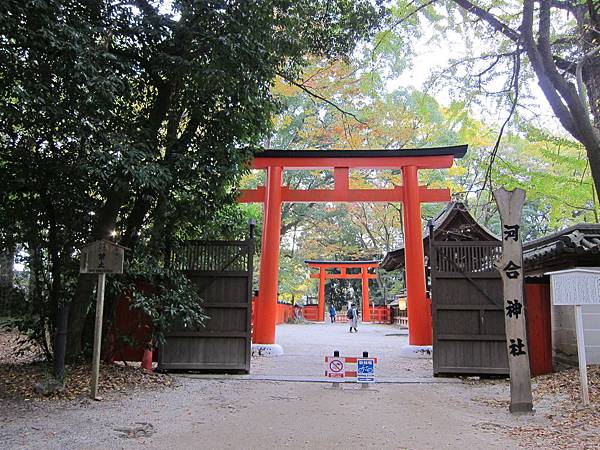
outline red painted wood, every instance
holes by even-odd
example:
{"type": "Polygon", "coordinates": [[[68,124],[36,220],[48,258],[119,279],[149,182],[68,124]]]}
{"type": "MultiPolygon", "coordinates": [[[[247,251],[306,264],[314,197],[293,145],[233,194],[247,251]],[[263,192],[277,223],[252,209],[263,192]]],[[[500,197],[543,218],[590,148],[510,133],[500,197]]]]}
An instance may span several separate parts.
{"type": "Polygon", "coordinates": [[[370,307],[371,315],[371,323],[377,323],[388,324],[392,323],[391,309],[387,307],[381,306],[376,307],[370,307]]]}
{"type": "Polygon", "coordinates": [[[276,313],[277,305],[278,281],[280,246],[281,209],[281,196],[282,166],[269,167],[267,173],[268,189],[265,201],[264,224],[263,229],[262,250],[260,264],[258,308],[254,332],[255,342],[261,344],[275,344],[276,313]]]}
{"type": "Polygon", "coordinates": [[[424,264],[424,251],[422,243],[422,229],[419,191],[417,187],[418,181],[418,172],[416,166],[409,166],[402,169],[404,187],[405,191],[405,201],[403,205],[404,219],[405,254],[407,305],[409,328],[409,345],[432,345],[432,338],[431,307],[426,295],[424,264]]]}
{"type": "Polygon", "coordinates": [[[369,306],[369,290],[367,272],[367,268],[363,267],[361,270],[361,284],[362,300],[363,322],[372,322],[371,315],[371,310],[369,306]]]}
{"type": "MultiPolygon", "coordinates": [[[[392,189],[354,189],[340,188],[336,185],[334,189],[323,189],[301,190],[291,189],[285,186],[282,187],[282,203],[313,203],[336,202],[404,202],[404,197],[403,188],[399,186],[392,189]]],[[[429,189],[424,186],[420,186],[419,191],[422,202],[449,202],[451,198],[449,189],[429,189]]],[[[257,188],[242,190],[237,202],[244,203],[263,203],[265,195],[265,189],[262,185],[257,188]]]]}
{"type": "MultiPolygon", "coordinates": [[[[242,191],[239,202],[259,202],[264,204],[262,246],[261,253],[259,287],[260,297],[256,304],[256,317],[254,331],[254,342],[272,345],[275,341],[275,329],[277,314],[278,267],[280,246],[281,204],[285,202],[403,202],[404,206],[407,262],[406,266],[409,313],[414,318],[409,321],[409,343],[419,345],[431,345],[431,311],[425,295],[420,203],[450,200],[450,192],[446,189],[429,189],[418,185],[418,169],[452,167],[455,154],[435,156],[372,156],[358,157],[340,153],[334,157],[292,157],[267,155],[255,158],[252,163],[252,169],[267,169],[267,188],[263,187],[253,190],[242,191]],[[349,168],[378,169],[403,169],[403,186],[385,190],[371,189],[349,189],[349,168]],[[334,190],[292,190],[281,185],[283,168],[290,169],[334,169],[334,190]]],[[[317,308],[317,317],[324,317],[324,302],[320,302],[321,311],[317,308]]],[[[368,307],[363,309],[364,319],[370,319],[368,307]]],[[[369,303],[365,286],[363,303],[369,303]]]]}
{"type": "Polygon", "coordinates": [[[379,266],[379,261],[361,263],[361,261],[357,261],[350,264],[351,263],[335,262],[307,262],[308,267],[319,268],[321,267],[326,268],[336,268],[340,269],[357,268],[367,267],[368,268],[375,268],[379,266]]]}
{"type": "Polygon", "coordinates": [[[553,373],[552,344],[551,315],[550,284],[525,283],[525,299],[527,318],[527,327],[530,365],[532,376],[553,373]]]}
{"type": "MultiPolygon", "coordinates": [[[[151,321],[144,313],[138,310],[131,310],[129,307],[129,297],[125,295],[118,296],[115,316],[115,320],[109,334],[109,343],[107,347],[106,353],[111,361],[143,361],[145,345],[150,341],[151,336],[150,329],[151,321]],[[128,345],[119,340],[124,336],[133,341],[134,345],[128,345]]],[[[138,281],[137,288],[144,290],[151,290],[148,286],[138,281]]],[[[153,361],[157,361],[157,352],[152,352],[153,361]]]]}
{"type": "MultiPolygon", "coordinates": [[[[325,277],[327,279],[361,279],[363,275],[359,274],[326,274],[325,277]]],[[[372,274],[368,274],[367,278],[370,279],[376,279],[378,275],[372,274]]],[[[312,274],[311,273],[310,278],[320,278],[319,274],[312,274]]]]}
{"type": "Polygon", "coordinates": [[[325,284],[326,276],[325,269],[321,267],[319,271],[319,280],[318,303],[318,317],[320,321],[324,321],[325,299],[324,301],[325,295],[325,284]]]}
{"type": "Polygon", "coordinates": [[[305,320],[312,321],[318,321],[318,305],[307,305],[302,308],[302,315],[305,320]]]}
{"type": "Polygon", "coordinates": [[[334,186],[336,191],[349,191],[349,167],[334,167],[334,186]]]}
{"type": "MultiPolygon", "coordinates": [[[[290,304],[278,303],[276,311],[276,324],[286,323],[294,319],[294,307],[290,304]]],[[[254,326],[256,318],[255,308],[256,302],[256,297],[254,297],[252,304],[252,316],[251,320],[252,322],[252,329],[254,332],[254,326]]]]}
{"type": "Polygon", "coordinates": [[[276,323],[279,324],[286,323],[293,319],[294,314],[293,311],[293,307],[291,304],[279,303],[277,305],[277,310],[276,323]]]}
{"type": "Polygon", "coordinates": [[[342,357],[326,356],[325,358],[325,362],[329,362],[333,360],[336,360],[343,359],[345,364],[356,364],[358,359],[373,359],[375,364],[379,363],[378,362],[378,358],[376,357],[373,358],[369,357],[366,358],[362,357],[342,357]]]}

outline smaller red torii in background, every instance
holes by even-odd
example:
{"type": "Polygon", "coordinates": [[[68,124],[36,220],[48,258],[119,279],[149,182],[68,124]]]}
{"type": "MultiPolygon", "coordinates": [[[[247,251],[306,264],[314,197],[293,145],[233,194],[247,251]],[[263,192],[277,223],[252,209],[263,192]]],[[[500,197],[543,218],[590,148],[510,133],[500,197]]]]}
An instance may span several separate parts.
{"type": "Polygon", "coordinates": [[[369,307],[369,301],[368,280],[377,278],[376,274],[369,273],[367,269],[379,267],[380,260],[362,261],[332,261],[306,260],[305,262],[310,268],[319,268],[319,273],[311,273],[310,278],[319,278],[318,311],[318,320],[324,321],[325,309],[325,287],[326,279],[361,279],[362,303],[362,318],[363,322],[371,322],[371,315],[369,307]],[[355,274],[349,274],[347,270],[351,268],[359,268],[361,273],[355,274]],[[327,273],[326,269],[340,269],[341,273],[335,274],[327,273]]]}

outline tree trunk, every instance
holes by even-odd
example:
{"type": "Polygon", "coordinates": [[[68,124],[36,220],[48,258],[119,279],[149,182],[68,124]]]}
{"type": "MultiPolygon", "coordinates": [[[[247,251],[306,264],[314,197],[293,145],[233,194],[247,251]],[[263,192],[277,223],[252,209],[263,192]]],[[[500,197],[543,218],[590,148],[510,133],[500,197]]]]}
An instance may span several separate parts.
{"type": "Polygon", "coordinates": [[[593,125],[596,131],[600,131],[600,56],[590,57],[588,62],[584,65],[584,69],[587,74],[586,80],[585,81],[589,104],[593,118],[593,125]]]}
{"type": "MultiPolygon", "coordinates": [[[[89,274],[80,274],[77,287],[69,308],[68,315],[68,325],[66,337],[66,352],[65,357],[67,361],[71,361],[75,359],[80,355],[82,348],[82,338],[85,322],[85,318],[92,303],[96,277],[89,274]]],[[[108,196],[105,204],[98,214],[98,220],[93,231],[93,239],[101,239],[110,237],[110,233],[114,230],[118,214],[127,197],[124,191],[113,190],[108,196]]]]}
{"type": "Polygon", "coordinates": [[[54,378],[61,383],[63,382],[65,373],[65,365],[66,337],[68,325],[68,306],[63,298],[62,285],[62,265],[57,222],[53,201],[50,198],[46,199],[47,205],[47,212],[49,228],[48,239],[48,247],[50,255],[51,271],[52,285],[51,283],[50,296],[51,313],[56,314],[54,321],[50,321],[50,323],[54,322],[53,351],[53,370],[54,378]]]}
{"type": "Polygon", "coordinates": [[[0,250],[0,315],[10,315],[14,307],[14,259],[16,250],[16,246],[11,242],[5,247],[0,250]]]}
{"type": "Polygon", "coordinates": [[[57,311],[54,345],[53,368],[54,378],[58,381],[62,383],[65,375],[65,361],[69,310],[69,304],[63,301],[60,301],[57,311]]]}

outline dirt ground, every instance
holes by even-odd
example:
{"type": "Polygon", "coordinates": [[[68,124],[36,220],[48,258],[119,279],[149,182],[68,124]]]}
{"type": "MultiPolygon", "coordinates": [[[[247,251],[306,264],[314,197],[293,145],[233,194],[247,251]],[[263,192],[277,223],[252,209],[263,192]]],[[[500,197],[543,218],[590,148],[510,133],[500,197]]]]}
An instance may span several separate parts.
{"type": "MultiPolygon", "coordinates": [[[[505,380],[487,381],[431,378],[431,361],[400,358],[396,353],[407,338],[395,327],[362,325],[358,333],[350,335],[342,325],[286,325],[278,327],[278,339],[287,354],[277,358],[253,358],[251,376],[228,376],[210,377],[194,375],[175,376],[174,386],[105,396],[105,401],[95,402],[83,397],[67,402],[9,401],[0,406],[0,447],[10,449],[32,448],[57,449],[125,449],[142,447],[160,449],[238,449],[295,448],[303,449],[358,448],[431,449],[600,448],[600,434],[596,423],[590,419],[578,425],[578,433],[572,437],[563,433],[559,441],[544,433],[562,425],[555,421],[565,396],[578,394],[563,389],[535,400],[536,414],[515,417],[508,413],[509,386],[505,380]],[[336,348],[345,356],[354,356],[365,350],[381,359],[376,373],[381,382],[363,390],[355,384],[346,384],[340,389],[333,389],[330,383],[317,382],[324,370],[323,356],[330,354],[336,348]]],[[[598,399],[594,390],[593,405],[585,411],[598,411],[598,399]]],[[[577,411],[577,402],[568,397],[569,404],[577,411]]]]}

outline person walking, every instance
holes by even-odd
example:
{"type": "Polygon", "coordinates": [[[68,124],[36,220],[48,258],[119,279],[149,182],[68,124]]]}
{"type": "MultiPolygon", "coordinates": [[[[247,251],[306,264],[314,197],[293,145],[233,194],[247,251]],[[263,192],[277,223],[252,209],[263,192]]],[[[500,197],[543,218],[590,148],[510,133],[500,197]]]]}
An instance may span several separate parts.
{"type": "Polygon", "coordinates": [[[335,323],[336,315],[336,311],[334,306],[332,302],[329,307],[329,311],[331,323],[335,323]]]}
{"type": "Polygon", "coordinates": [[[350,327],[349,332],[352,333],[354,328],[354,333],[358,332],[357,326],[358,322],[358,312],[355,304],[353,303],[352,303],[347,315],[347,316],[350,321],[350,327]]]}

